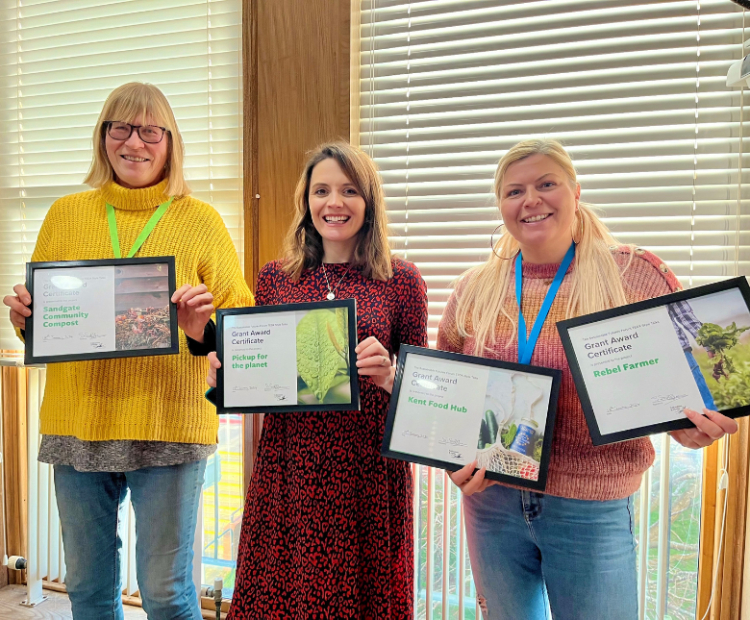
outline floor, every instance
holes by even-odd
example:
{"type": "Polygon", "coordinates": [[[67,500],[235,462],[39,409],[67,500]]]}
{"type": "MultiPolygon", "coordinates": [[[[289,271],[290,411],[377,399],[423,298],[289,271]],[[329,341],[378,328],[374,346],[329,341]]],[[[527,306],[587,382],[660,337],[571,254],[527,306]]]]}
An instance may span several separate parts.
{"type": "MultiPolygon", "coordinates": [[[[48,596],[48,600],[33,608],[22,607],[19,603],[26,598],[26,591],[24,586],[11,585],[0,590],[0,620],[72,620],[69,600],[65,594],[45,590],[44,594],[48,596]]],[[[126,620],[146,620],[146,614],[139,607],[124,606],[126,620]]]]}

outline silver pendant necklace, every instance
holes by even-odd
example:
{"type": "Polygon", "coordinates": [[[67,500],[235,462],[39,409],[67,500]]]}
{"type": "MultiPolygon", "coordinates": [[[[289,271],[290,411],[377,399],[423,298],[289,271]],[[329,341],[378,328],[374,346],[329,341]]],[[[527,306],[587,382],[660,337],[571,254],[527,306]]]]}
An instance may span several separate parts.
{"type": "Polygon", "coordinates": [[[332,288],[329,281],[325,267],[324,263],[321,262],[327,286],[329,293],[325,296],[330,302],[336,298],[335,292],[338,288],[343,280],[349,272],[351,265],[351,263],[346,271],[339,280],[337,284],[332,288]]]}

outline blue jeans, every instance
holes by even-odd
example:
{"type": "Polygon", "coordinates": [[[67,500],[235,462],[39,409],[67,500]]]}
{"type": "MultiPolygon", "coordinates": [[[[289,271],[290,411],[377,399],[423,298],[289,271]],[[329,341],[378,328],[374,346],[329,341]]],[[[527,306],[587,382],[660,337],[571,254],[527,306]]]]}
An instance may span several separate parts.
{"type": "Polygon", "coordinates": [[[685,350],[685,354],[691,371],[700,393],[704,402],[704,406],[708,409],[712,410],[716,410],[716,406],[711,392],[696,360],[691,351],[685,350]]]}
{"type": "Polygon", "coordinates": [[[54,466],[57,503],[60,515],[67,573],[65,580],[75,620],[122,620],[120,557],[122,542],[118,533],[118,516],[129,487],[136,520],[136,573],[144,609],[151,620],[202,620],[197,595],[192,578],[193,543],[197,519],[197,511],[206,464],[206,459],[174,466],[144,468],[126,473],[80,472],[69,466],[54,466]]]}
{"type": "Polygon", "coordinates": [[[540,620],[550,618],[550,610],[554,620],[638,620],[637,581],[632,498],[600,502],[569,499],[495,485],[480,493],[464,498],[466,530],[472,569],[485,620],[540,620]]]}

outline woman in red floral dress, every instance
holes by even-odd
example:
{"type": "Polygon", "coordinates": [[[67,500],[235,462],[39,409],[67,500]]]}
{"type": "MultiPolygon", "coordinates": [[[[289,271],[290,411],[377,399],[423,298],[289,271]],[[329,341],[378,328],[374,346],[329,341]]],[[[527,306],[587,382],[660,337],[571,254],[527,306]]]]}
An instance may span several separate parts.
{"type": "MultiPolygon", "coordinates": [[[[413,617],[413,542],[412,481],[408,463],[383,458],[380,454],[385,419],[394,375],[393,361],[401,343],[426,346],[427,298],[424,282],[414,264],[392,257],[388,246],[384,198],[375,165],[365,153],[344,143],[324,145],[312,153],[299,182],[295,196],[296,216],[287,239],[284,260],[265,264],[257,279],[256,305],[325,301],[332,294],[338,299],[353,298],[357,301],[361,411],[266,415],[259,450],[246,501],[239,547],[237,576],[229,620],[346,618],[409,620],[413,617]]],[[[215,385],[216,356],[212,353],[211,385],[215,385]]]]}

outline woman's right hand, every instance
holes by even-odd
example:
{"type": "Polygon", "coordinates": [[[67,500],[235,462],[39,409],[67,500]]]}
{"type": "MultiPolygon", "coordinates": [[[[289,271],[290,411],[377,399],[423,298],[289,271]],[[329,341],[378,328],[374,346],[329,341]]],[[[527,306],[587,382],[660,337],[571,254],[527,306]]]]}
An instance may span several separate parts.
{"type": "Polygon", "coordinates": [[[496,481],[485,479],[486,468],[479,469],[475,474],[473,473],[478,463],[474,461],[454,472],[449,472],[450,478],[459,488],[465,496],[469,496],[475,493],[482,492],[488,487],[497,483],[496,481]]]}
{"type": "Polygon", "coordinates": [[[31,296],[26,288],[24,284],[17,284],[14,288],[15,295],[4,296],[3,303],[10,308],[10,320],[14,327],[25,330],[25,322],[26,318],[31,316],[32,313],[29,307],[31,303],[31,296]]]}
{"type": "Polygon", "coordinates": [[[209,373],[207,377],[207,382],[209,386],[215,388],[217,384],[216,381],[217,373],[217,369],[221,367],[221,363],[218,359],[216,352],[212,352],[208,354],[208,359],[210,364],[209,373]]]}

